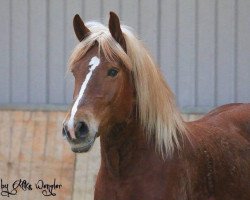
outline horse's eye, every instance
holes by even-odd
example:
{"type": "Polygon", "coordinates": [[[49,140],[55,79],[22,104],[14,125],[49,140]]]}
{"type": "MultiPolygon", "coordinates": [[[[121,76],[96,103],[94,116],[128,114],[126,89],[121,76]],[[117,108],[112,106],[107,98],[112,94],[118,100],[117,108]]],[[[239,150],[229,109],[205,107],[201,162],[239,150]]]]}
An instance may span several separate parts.
{"type": "Polygon", "coordinates": [[[112,68],[108,70],[107,75],[113,77],[114,77],[118,74],[118,70],[114,68],[112,68]]]}

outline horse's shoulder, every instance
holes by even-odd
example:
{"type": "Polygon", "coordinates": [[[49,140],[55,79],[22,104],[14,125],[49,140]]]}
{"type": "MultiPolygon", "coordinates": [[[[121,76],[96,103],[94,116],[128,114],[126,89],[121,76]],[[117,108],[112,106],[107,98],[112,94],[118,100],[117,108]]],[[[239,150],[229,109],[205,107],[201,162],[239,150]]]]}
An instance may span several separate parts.
{"type": "MultiPolygon", "coordinates": [[[[242,199],[250,195],[246,186],[249,181],[250,175],[249,171],[250,167],[250,139],[250,104],[233,104],[220,107],[212,111],[199,120],[187,123],[190,134],[190,140],[192,144],[192,148],[185,152],[186,159],[191,167],[196,166],[195,172],[199,172],[199,180],[202,178],[207,177],[204,183],[208,192],[222,197],[226,196],[228,192],[234,197],[234,194],[238,191],[242,191],[242,199]],[[215,187],[220,189],[227,192],[216,193],[215,187]],[[219,183],[223,180],[223,184],[219,183]]],[[[196,175],[195,173],[189,176],[196,175]]],[[[200,181],[199,184],[203,184],[200,181]]]]}

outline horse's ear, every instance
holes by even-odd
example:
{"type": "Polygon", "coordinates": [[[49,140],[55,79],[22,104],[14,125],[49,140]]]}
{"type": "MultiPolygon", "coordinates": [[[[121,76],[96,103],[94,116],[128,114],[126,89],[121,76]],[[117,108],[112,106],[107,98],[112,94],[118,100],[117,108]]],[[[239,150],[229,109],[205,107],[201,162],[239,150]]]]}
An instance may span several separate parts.
{"type": "Polygon", "coordinates": [[[127,51],[126,46],[126,42],[124,37],[120,26],[120,22],[118,17],[114,12],[110,12],[109,24],[109,28],[110,32],[113,37],[121,46],[124,50],[125,52],[127,51]]]}
{"type": "Polygon", "coordinates": [[[80,16],[77,13],[74,17],[73,22],[74,30],[77,37],[80,42],[90,34],[90,30],[86,27],[80,16]]]}

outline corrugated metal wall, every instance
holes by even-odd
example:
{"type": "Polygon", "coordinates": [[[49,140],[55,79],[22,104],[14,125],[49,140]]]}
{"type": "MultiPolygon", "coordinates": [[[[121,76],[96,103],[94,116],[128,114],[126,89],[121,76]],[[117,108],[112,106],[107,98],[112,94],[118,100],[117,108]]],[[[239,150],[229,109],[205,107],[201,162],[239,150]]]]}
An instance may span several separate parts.
{"type": "Polygon", "coordinates": [[[72,27],[72,18],[76,13],[80,13],[84,20],[100,20],[107,23],[109,10],[115,11],[120,15],[122,22],[134,28],[142,40],[147,44],[156,60],[162,68],[170,85],[178,98],[178,102],[182,108],[205,108],[236,101],[250,102],[250,0],[132,0],[128,1],[116,0],[69,0],[46,0],[1,0],[0,13],[0,45],[1,49],[0,56],[0,104],[54,104],[65,105],[70,103],[73,90],[73,82],[70,75],[66,75],[67,60],[74,46],[77,42],[72,27]]]}

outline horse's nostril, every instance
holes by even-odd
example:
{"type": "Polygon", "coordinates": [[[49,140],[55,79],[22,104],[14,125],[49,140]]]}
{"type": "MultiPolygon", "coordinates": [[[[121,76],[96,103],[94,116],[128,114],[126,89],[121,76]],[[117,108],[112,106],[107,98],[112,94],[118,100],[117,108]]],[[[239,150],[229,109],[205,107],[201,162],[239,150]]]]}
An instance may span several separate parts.
{"type": "Polygon", "coordinates": [[[72,139],[67,127],[68,126],[63,124],[63,126],[62,133],[65,139],[70,140],[72,139]]]}
{"type": "Polygon", "coordinates": [[[87,124],[84,122],[77,122],[75,126],[75,135],[77,139],[81,139],[86,137],[89,131],[87,124]]]}
{"type": "Polygon", "coordinates": [[[66,126],[63,124],[62,134],[64,138],[67,138],[68,131],[66,126]]]}
{"type": "Polygon", "coordinates": [[[67,134],[67,132],[65,128],[66,127],[63,127],[62,132],[63,137],[66,138],[67,134]]]}

